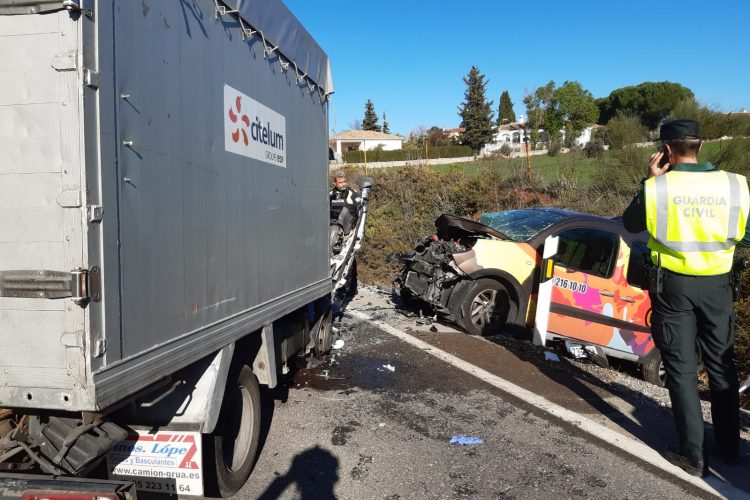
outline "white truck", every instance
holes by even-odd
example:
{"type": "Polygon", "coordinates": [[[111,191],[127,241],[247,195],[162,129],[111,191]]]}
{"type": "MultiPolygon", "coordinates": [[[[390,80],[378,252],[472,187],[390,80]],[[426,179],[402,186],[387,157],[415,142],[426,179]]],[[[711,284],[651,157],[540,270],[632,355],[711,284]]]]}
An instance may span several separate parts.
{"type": "Polygon", "coordinates": [[[100,498],[133,498],[133,488],[186,495],[232,495],[247,481],[258,451],[261,404],[259,385],[276,386],[279,375],[302,355],[321,356],[331,347],[331,284],[328,239],[328,99],[333,90],[328,57],[281,0],[245,1],[237,0],[0,0],[0,496],[70,497],[60,492],[96,492],[100,498]],[[105,462],[110,478],[80,479],[101,473],[105,462]]]}

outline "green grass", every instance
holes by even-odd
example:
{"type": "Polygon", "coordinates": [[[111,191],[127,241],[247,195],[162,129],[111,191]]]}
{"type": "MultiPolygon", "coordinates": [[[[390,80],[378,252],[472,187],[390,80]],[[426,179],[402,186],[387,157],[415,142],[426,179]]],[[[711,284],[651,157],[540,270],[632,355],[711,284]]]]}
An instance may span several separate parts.
{"type": "MultiPolygon", "coordinates": [[[[577,153],[569,153],[552,157],[545,155],[530,156],[531,169],[533,173],[547,182],[554,182],[562,176],[573,177],[580,182],[590,182],[595,171],[602,166],[603,159],[587,158],[577,153]]],[[[483,170],[498,170],[506,176],[517,175],[524,175],[528,170],[526,158],[510,158],[512,159],[491,160],[432,166],[433,170],[444,173],[453,172],[462,172],[468,176],[474,176],[483,170]]]]}
{"type": "MultiPolygon", "coordinates": [[[[617,152],[606,150],[601,158],[588,158],[577,152],[567,153],[552,157],[545,155],[530,156],[532,172],[546,182],[554,182],[563,177],[583,185],[587,185],[593,181],[597,172],[610,167],[613,163],[618,162],[617,152]]],[[[493,170],[501,172],[505,176],[523,174],[527,172],[526,158],[509,158],[511,159],[490,160],[430,166],[432,170],[443,173],[454,173],[461,172],[468,176],[475,176],[483,170],[493,170]]],[[[750,148],[750,139],[732,139],[704,143],[699,156],[699,161],[710,161],[714,158],[733,141],[738,141],[750,148]]],[[[648,157],[656,148],[646,147],[642,149],[643,162],[642,175],[646,173],[648,157]]]]}

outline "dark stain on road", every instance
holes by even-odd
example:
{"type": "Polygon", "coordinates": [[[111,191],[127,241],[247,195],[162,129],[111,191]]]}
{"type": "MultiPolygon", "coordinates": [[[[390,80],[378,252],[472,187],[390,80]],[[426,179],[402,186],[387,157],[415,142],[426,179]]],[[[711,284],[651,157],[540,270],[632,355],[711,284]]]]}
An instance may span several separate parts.
{"type": "Polygon", "coordinates": [[[340,425],[335,427],[332,434],[331,442],[333,445],[340,446],[346,445],[349,438],[351,434],[355,431],[357,427],[362,425],[358,422],[354,421],[350,421],[345,425],[340,425]]]}
{"type": "Polygon", "coordinates": [[[350,473],[351,477],[355,480],[361,481],[369,475],[369,466],[373,461],[373,457],[367,455],[359,454],[359,459],[357,465],[352,469],[350,473]]]}

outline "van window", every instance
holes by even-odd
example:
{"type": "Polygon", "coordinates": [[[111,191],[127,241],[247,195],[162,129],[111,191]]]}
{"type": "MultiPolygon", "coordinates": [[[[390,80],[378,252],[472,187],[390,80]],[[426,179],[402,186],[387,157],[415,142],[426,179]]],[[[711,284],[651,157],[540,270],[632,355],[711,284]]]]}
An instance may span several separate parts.
{"type": "Polygon", "coordinates": [[[614,271],[619,243],[619,237],[612,233],[594,229],[579,228],[565,231],[559,234],[558,252],[554,259],[556,263],[564,267],[589,274],[609,278],[614,271]]]}

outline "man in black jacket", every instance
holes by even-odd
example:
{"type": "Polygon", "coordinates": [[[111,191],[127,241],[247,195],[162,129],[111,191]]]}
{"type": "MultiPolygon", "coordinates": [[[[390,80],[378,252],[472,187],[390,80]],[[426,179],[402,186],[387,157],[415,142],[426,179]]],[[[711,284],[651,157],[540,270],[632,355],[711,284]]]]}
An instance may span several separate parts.
{"type": "Polygon", "coordinates": [[[351,188],[347,187],[347,182],[345,174],[338,170],[333,176],[334,188],[329,192],[330,208],[330,219],[333,221],[339,221],[344,208],[346,208],[351,218],[348,221],[340,222],[344,230],[345,234],[349,233],[356,222],[359,208],[361,204],[361,196],[357,191],[351,188]]]}

